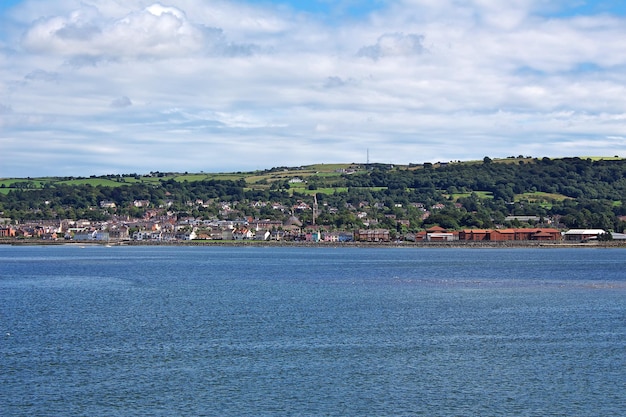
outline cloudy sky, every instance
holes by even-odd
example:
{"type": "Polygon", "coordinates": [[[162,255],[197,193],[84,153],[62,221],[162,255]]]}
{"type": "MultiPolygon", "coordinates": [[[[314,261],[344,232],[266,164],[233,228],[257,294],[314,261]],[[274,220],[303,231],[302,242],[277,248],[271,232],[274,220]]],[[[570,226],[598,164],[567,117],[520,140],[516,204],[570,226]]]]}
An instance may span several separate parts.
{"type": "Polygon", "coordinates": [[[240,171],[315,163],[362,162],[369,161],[400,164],[526,155],[537,157],[626,155],[626,6],[624,0],[239,0],[161,0],[0,0],[0,178],[51,175],[91,175],[161,171],[217,172],[240,171]]]}

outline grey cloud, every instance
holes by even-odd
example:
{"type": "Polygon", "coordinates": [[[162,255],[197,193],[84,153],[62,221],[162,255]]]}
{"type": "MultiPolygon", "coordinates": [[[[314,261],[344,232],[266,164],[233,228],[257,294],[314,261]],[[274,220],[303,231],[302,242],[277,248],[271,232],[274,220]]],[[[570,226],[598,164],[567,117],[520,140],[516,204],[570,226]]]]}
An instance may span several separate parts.
{"type": "Polygon", "coordinates": [[[216,46],[215,50],[218,54],[231,57],[247,56],[251,56],[261,51],[261,49],[259,46],[252,44],[243,44],[229,43],[225,43],[220,45],[216,46]]]}
{"type": "Polygon", "coordinates": [[[24,78],[29,81],[39,81],[54,82],[59,80],[59,74],[54,72],[48,72],[43,70],[37,69],[26,75],[24,78]]]}
{"type": "Polygon", "coordinates": [[[341,87],[347,84],[346,83],[346,82],[339,77],[337,76],[329,76],[326,80],[326,81],[324,85],[325,88],[334,88],[341,87]]]}
{"type": "Polygon", "coordinates": [[[102,62],[109,60],[105,58],[106,57],[81,54],[72,57],[68,59],[65,63],[65,65],[75,68],[91,67],[95,67],[102,62]]]}
{"type": "Polygon", "coordinates": [[[357,53],[358,57],[367,57],[376,60],[389,56],[405,56],[418,55],[425,52],[425,48],[423,44],[424,36],[416,34],[388,33],[379,37],[376,44],[362,47],[357,53]]]}
{"type": "Polygon", "coordinates": [[[359,82],[352,77],[345,79],[338,76],[330,76],[326,78],[326,79],[323,85],[326,89],[340,88],[348,86],[358,86],[359,82]]]}
{"type": "Polygon", "coordinates": [[[92,24],[79,25],[75,24],[69,24],[55,32],[61,39],[72,40],[79,40],[83,41],[92,39],[97,35],[101,33],[101,29],[97,26],[92,24]]]}
{"type": "Polygon", "coordinates": [[[117,98],[111,102],[110,107],[115,108],[125,108],[131,106],[132,106],[132,101],[126,96],[122,96],[118,98],[117,98]]]}
{"type": "Polygon", "coordinates": [[[229,57],[251,56],[261,52],[261,48],[257,45],[252,43],[241,43],[229,42],[221,28],[215,27],[211,27],[204,25],[198,25],[198,29],[202,32],[207,53],[229,57]]]}
{"type": "Polygon", "coordinates": [[[210,44],[215,44],[222,43],[226,42],[224,32],[221,28],[215,27],[211,27],[204,25],[197,25],[198,28],[202,34],[204,41],[210,44]]]}
{"type": "Polygon", "coordinates": [[[1,104],[0,102],[0,114],[8,114],[13,112],[13,109],[10,107],[12,106],[1,104]]]}

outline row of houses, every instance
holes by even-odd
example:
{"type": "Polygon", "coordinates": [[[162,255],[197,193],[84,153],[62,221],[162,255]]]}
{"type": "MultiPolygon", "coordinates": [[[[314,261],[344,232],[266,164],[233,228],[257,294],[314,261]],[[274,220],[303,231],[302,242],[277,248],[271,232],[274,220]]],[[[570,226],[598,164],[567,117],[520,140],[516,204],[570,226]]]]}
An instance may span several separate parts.
{"type": "Polygon", "coordinates": [[[37,238],[47,240],[55,240],[58,238],[59,234],[58,228],[50,226],[38,226],[26,225],[18,227],[9,225],[7,226],[0,226],[0,238],[37,238]]]}
{"type": "MultiPolygon", "coordinates": [[[[470,242],[489,241],[495,242],[508,241],[587,241],[597,239],[606,234],[607,232],[601,229],[573,229],[563,232],[554,228],[518,228],[496,229],[466,229],[458,231],[449,231],[438,226],[414,234],[406,239],[413,241],[466,241],[470,242]]],[[[613,234],[613,238],[620,238],[624,235],[618,234],[613,234]]]]}
{"type": "MultiPolygon", "coordinates": [[[[164,242],[171,241],[214,240],[258,240],[324,242],[390,242],[393,234],[387,229],[360,229],[354,232],[329,230],[321,226],[309,226],[305,228],[295,217],[284,223],[275,221],[263,220],[252,221],[244,220],[237,222],[232,221],[206,222],[189,219],[172,222],[133,223],[131,232],[131,225],[120,223],[92,225],[84,224],[61,225],[56,227],[48,225],[12,226],[14,225],[0,226],[0,238],[37,238],[51,240],[63,239],[78,241],[123,241],[127,240],[164,242]]],[[[552,228],[465,229],[458,231],[449,231],[437,225],[426,230],[393,237],[393,239],[414,242],[431,242],[462,241],[475,242],[488,241],[492,242],[513,241],[587,241],[597,239],[604,235],[606,231],[599,229],[573,229],[565,232],[552,228]]],[[[626,238],[625,235],[612,233],[612,238],[617,239],[626,238]]]]}

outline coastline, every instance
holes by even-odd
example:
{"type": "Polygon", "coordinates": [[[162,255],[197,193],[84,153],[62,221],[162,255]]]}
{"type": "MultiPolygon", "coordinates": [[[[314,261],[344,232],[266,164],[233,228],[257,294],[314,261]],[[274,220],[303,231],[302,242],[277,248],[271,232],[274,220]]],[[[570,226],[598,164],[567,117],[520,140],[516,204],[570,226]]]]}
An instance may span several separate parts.
{"type": "Polygon", "coordinates": [[[19,246],[116,246],[132,246],[136,247],[143,246],[186,246],[193,247],[208,246],[249,247],[318,247],[391,248],[459,248],[478,249],[519,248],[626,248],[626,241],[594,241],[590,242],[538,241],[462,241],[440,242],[408,242],[404,241],[394,242],[313,242],[289,241],[265,241],[247,240],[233,241],[211,240],[173,241],[164,242],[152,241],[93,241],[81,242],[61,240],[52,241],[35,239],[5,239],[0,239],[0,245],[19,246]]]}

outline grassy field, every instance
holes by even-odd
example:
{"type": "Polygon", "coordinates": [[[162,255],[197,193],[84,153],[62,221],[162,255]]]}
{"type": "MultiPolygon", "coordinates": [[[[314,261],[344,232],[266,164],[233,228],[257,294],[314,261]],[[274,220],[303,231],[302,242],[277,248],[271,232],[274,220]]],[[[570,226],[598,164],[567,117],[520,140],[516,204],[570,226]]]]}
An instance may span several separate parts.
{"type": "Polygon", "coordinates": [[[605,157],[599,156],[593,157],[580,157],[580,159],[589,159],[594,161],[605,160],[609,161],[614,160],[621,160],[625,158],[620,157],[616,155],[617,156],[609,157],[605,157]]]}
{"type": "MultiPolygon", "coordinates": [[[[148,184],[171,180],[182,182],[186,181],[191,182],[207,180],[231,180],[236,181],[244,179],[251,189],[267,189],[275,182],[289,181],[296,178],[302,179],[304,183],[290,183],[291,189],[307,194],[320,193],[331,194],[335,192],[346,192],[340,187],[333,187],[333,177],[340,178],[346,170],[353,170],[357,172],[364,172],[364,166],[356,164],[319,164],[297,167],[249,172],[223,173],[166,173],[155,175],[131,175],[116,177],[93,177],[61,178],[57,177],[35,178],[10,178],[0,179],[0,192],[5,194],[14,189],[32,189],[43,188],[46,184],[85,185],[115,187],[138,183],[148,184]],[[313,176],[323,178],[326,188],[320,187],[316,190],[308,190],[307,182],[313,176]]],[[[554,200],[561,201],[567,197],[558,194],[536,193],[527,193],[516,196],[516,201],[543,201],[547,203],[554,200]]],[[[492,159],[497,163],[530,163],[535,158],[527,158],[511,157],[492,159]]],[[[580,157],[581,159],[602,160],[622,160],[621,156],[611,157],[580,157]]],[[[481,198],[493,198],[489,192],[474,192],[481,198]]],[[[462,197],[469,197],[471,193],[458,193],[451,196],[455,200],[462,197]]],[[[408,166],[396,165],[394,169],[421,169],[421,165],[410,168],[408,166]]],[[[482,159],[475,161],[458,161],[453,163],[466,164],[483,163],[482,159]]]]}
{"type": "Polygon", "coordinates": [[[479,198],[488,199],[489,199],[493,198],[493,194],[491,192],[485,191],[476,191],[472,193],[456,193],[451,195],[452,199],[455,201],[459,199],[460,198],[467,198],[471,196],[472,194],[476,194],[479,198]]]}
{"type": "MultiPolygon", "coordinates": [[[[0,179],[0,187],[4,186],[4,187],[8,188],[12,186],[12,185],[21,184],[25,186],[28,185],[30,186],[24,188],[42,188],[44,184],[49,182],[49,179],[45,178],[16,178],[12,179],[0,179]]],[[[14,188],[19,188],[18,186],[14,188]]]]}
{"type": "Polygon", "coordinates": [[[319,188],[315,190],[310,190],[306,189],[298,190],[300,192],[306,195],[323,194],[331,195],[337,193],[345,193],[349,190],[348,189],[347,187],[335,187],[331,188],[319,188]]]}
{"type": "MultiPolygon", "coordinates": [[[[192,182],[210,180],[220,180],[224,181],[226,180],[237,181],[241,179],[246,179],[253,175],[248,173],[201,173],[199,174],[188,174],[178,175],[172,178],[178,182],[185,182],[183,181],[192,182]]],[[[166,180],[170,178],[169,176],[166,180]]]]}
{"type": "Polygon", "coordinates": [[[55,183],[59,184],[70,185],[90,185],[96,187],[96,186],[111,187],[117,187],[122,186],[127,184],[124,182],[120,182],[109,179],[103,178],[87,178],[83,179],[78,179],[63,181],[56,181],[55,183]]]}
{"type": "Polygon", "coordinates": [[[571,198],[561,194],[540,192],[533,192],[531,193],[527,193],[519,194],[515,196],[515,202],[520,201],[539,202],[546,201],[544,202],[555,201],[562,201],[571,198]]]}
{"type": "Polygon", "coordinates": [[[326,181],[334,176],[338,178],[343,174],[342,170],[352,169],[356,170],[361,168],[357,165],[351,164],[316,164],[308,166],[262,171],[227,173],[161,173],[157,175],[144,175],[138,176],[130,175],[118,177],[93,177],[61,178],[57,177],[35,178],[12,178],[0,179],[0,192],[7,193],[12,189],[32,189],[43,188],[45,184],[85,185],[115,187],[139,183],[157,183],[173,179],[178,182],[192,182],[208,180],[230,180],[237,181],[243,179],[251,186],[255,188],[266,188],[272,183],[278,181],[288,181],[295,178],[299,178],[305,181],[312,176],[324,177],[326,181]]]}
{"type": "Polygon", "coordinates": [[[525,193],[516,195],[514,201],[518,202],[522,201],[526,201],[539,204],[542,207],[546,209],[552,209],[552,203],[556,201],[561,201],[572,198],[560,194],[540,192],[533,192],[531,193],[525,193]]]}

